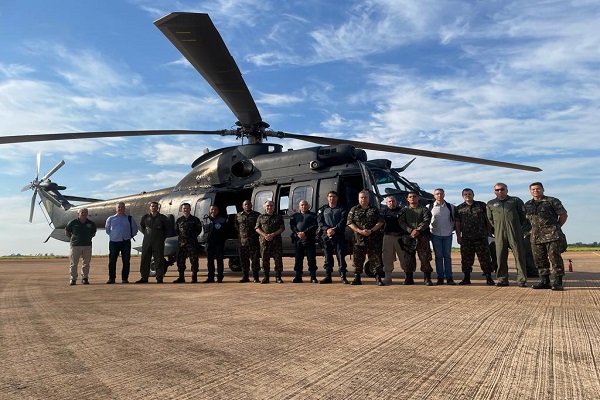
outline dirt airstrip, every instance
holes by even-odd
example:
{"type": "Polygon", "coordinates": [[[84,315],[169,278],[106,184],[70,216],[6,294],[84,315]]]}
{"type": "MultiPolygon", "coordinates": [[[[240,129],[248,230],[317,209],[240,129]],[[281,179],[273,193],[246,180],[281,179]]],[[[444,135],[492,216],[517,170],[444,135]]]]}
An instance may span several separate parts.
{"type": "MultiPolygon", "coordinates": [[[[283,285],[238,284],[239,274],[227,273],[223,284],[170,284],[177,274],[170,270],[163,285],[105,284],[107,258],[94,257],[89,285],[68,286],[68,260],[0,260],[0,398],[5,399],[198,399],[215,398],[238,399],[383,399],[600,399],[600,253],[565,253],[573,262],[574,272],[567,273],[564,292],[516,287],[513,280],[508,288],[487,287],[479,272],[472,286],[423,286],[420,272],[417,286],[401,286],[402,272],[395,272],[393,286],[378,287],[367,277],[364,286],[293,284],[290,260],[286,260],[283,285]]],[[[458,255],[453,255],[455,278],[462,278],[458,255]]],[[[138,278],[136,258],[130,281],[138,278]]]]}

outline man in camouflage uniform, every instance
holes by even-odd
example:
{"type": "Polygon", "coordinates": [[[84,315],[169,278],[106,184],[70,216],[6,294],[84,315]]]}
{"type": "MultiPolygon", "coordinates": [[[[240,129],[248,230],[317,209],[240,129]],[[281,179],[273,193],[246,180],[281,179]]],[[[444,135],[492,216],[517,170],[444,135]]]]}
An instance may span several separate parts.
{"type": "Polygon", "coordinates": [[[531,285],[535,289],[542,289],[563,290],[564,262],[560,254],[566,250],[566,243],[562,243],[562,228],[568,217],[567,212],[559,199],[544,195],[543,183],[535,182],[530,185],[530,192],[534,198],[525,203],[526,215],[531,224],[531,236],[533,255],[542,280],[537,284],[531,285]],[[552,265],[555,279],[552,286],[550,286],[550,265],[552,265]]]}
{"type": "Polygon", "coordinates": [[[198,237],[202,231],[202,225],[200,219],[191,214],[191,205],[188,203],[182,203],[181,210],[183,215],[178,218],[175,224],[178,235],[177,265],[179,276],[173,283],[185,283],[185,279],[186,259],[189,257],[191,265],[192,277],[191,279],[192,283],[197,283],[197,276],[199,268],[199,248],[198,237]]]}
{"type": "MultiPolygon", "coordinates": [[[[392,273],[394,269],[394,263],[397,256],[401,266],[407,263],[406,259],[407,255],[400,243],[402,239],[401,237],[408,234],[400,227],[398,219],[401,209],[398,205],[397,200],[395,196],[388,196],[386,199],[386,207],[381,213],[385,223],[383,230],[384,234],[382,248],[382,256],[383,268],[385,275],[384,282],[387,286],[392,283],[392,273]]],[[[412,276],[407,275],[403,284],[407,285],[415,284],[412,276]]]]}
{"type": "Polygon", "coordinates": [[[253,280],[255,283],[259,283],[259,271],[260,267],[259,262],[260,253],[259,236],[256,231],[256,222],[261,213],[253,210],[251,200],[245,200],[242,205],[243,210],[236,215],[235,223],[235,227],[239,234],[239,255],[240,263],[243,273],[243,278],[238,282],[242,283],[249,282],[249,277],[250,265],[252,266],[253,280]]]}
{"type": "Polygon", "coordinates": [[[508,247],[512,248],[517,270],[517,280],[520,287],[526,287],[527,278],[526,274],[525,253],[522,227],[526,221],[524,206],[523,202],[519,197],[508,196],[508,189],[505,183],[499,182],[494,185],[494,191],[497,198],[487,201],[487,217],[494,229],[497,260],[498,265],[496,286],[500,287],[509,285],[508,278],[508,247]]]}
{"type": "Polygon", "coordinates": [[[283,283],[281,276],[283,269],[282,250],[282,242],[281,233],[285,230],[283,217],[275,212],[275,206],[273,201],[269,200],[264,203],[265,213],[258,217],[256,224],[256,231],[259,235],[260,247],[260,254],[262,261],[262,268],[264,277],[261,283],[265,284],[269,283],[270,275],[270,259],[273,258],[275,266],[276,279],[276,283],[283,283]]]}
{"type": "Polygon", "coordinates": [[[382,278],[383,274],[381,254],[382,244],[382,240],[381,229],[384,225],[384,221],[377,207],[373,206],[369,204],[369,191],[363,190],[358,195],[359,204],[353,207],[348,214],[347,224],[354,232],[353,255],[353,260],[355,275],[352,285],[362,285],[361,276],[366,256],[368,255],[371,266],[375,271],[377,285],[382,286],[384,285],[382,278]]]}
{"type": "Polygon", "coordinates": [[[148,283],[151,261],[153,258],[156,268],[156,283],[163,283],[164,269],[164,244],[168,234],[171,229],[169,219],[163,214],[159,213],[159,206],[158,202],[151,202],[149,208],[150,212],[142,217],[140,225],[141,231],[144,235],[142,246],[142,253],[140,261],[140,269],[141,279],[134,283],[148,283]]]}
{"type": "Polygon", "coordinates": [[[471,284],[470,280],[476,253],[481,268],[485,275],[487,285],[495,285],[491,275],[493,268],[489,246],[488,238],[491,234],[491,226],[487,218],[486,204],[482,202],[474,200],[474,194],[473,190],[469,188],[465,188],[462,192],[464,202],[456,207],[455,224],[457,240],[460,245],[461,257],[461,265],[464,276],[463,280],[459,282],[459,285],[471,284]]]}
{"type": "Polygon", "coordinates": [[[412,277],[416,269],[416,255],[418,255],[421,265],[420,269],[424,274],[424,283],[428,286],[432,286],[431,275],[433,270],[431,265],[432,257],[429,241],[429,228],[431,220],[431,213],[428,208],[419,205],[419,195],[415,192],[409,192],[407,196],[408,205],[402,208],[399,217],[399,224],[401,228],[407,232],[412,240],[410,244],[403,241],[407,250],[408,255],[407,259],[408,261],[405,265],[401,265],[407,275],[412,277]]]}

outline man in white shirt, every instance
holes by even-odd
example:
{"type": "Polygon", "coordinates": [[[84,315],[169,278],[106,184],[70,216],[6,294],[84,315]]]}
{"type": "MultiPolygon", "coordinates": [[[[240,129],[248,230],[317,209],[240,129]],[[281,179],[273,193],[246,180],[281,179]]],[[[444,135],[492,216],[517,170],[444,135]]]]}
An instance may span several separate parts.
{"type": "Polygon", "coordinates": [[[436,285],[444,285],[444,278],[449,286],[455,284],[453,279],[452,270],[451,250],[452,244],[452,236],[454,229],[454,206],[444,201],[444,189],[438,188],[434,190],[435,201],[430,207],[432,217],[430,226],[431,236],[431,240],[435,255],[436,272],[438,279],[436,285]]]}

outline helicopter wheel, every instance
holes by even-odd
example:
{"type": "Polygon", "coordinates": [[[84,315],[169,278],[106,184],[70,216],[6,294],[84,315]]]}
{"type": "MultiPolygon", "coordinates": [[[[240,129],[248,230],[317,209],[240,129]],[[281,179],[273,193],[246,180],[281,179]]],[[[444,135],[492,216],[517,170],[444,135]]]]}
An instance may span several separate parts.
{"type": "Polygon", "coordinates": [[[372,268],[372,264],[370,260],[365,262],[363,269],[366,275],[371,278],[376,276],[372,268]]]}
{"type": "Polygon", "coordinates": [[[230,257],[229,260],[228,265],[230,270],[234,272],[241,272],[242,269],[240,263],[239,257],[230,257]]]}

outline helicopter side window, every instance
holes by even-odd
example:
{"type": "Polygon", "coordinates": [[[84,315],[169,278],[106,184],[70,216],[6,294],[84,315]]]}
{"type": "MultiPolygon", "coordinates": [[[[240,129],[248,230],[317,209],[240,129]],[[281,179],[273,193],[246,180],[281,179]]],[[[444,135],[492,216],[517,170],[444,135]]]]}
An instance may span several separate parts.
{"type": "Polygon", "coordinates": [[[259,212],[264,214],[264,203],[268,200],[273,200],[273,192],[270,190],[265,190],[258,192],[255,194],[254,203],[254,209],[259,212]]]}
{"type": "Polygon", "coordinates": [[[301,200],[306,200],[310,205],[312,210],[314,209],[313,198],[313,186],[298,186],[293,189],[292,198],[292,212],[296,212],[300,209],[298,205],[301,200]]]}
{"type": "Polygon", "coordinates": [[[287,215],[287,213],[289,206],[289,199],[290,187],[288,186],[281,186],[279,192],[280,195],[279,200],[279,214],[282,215],[287,215]]]}
{"type": "Polygon", "coordinates": [[[209,210],[212,203],[212,199],[208,198],[205,198],[198,200],[195,207],[194,214],[195,216],[202,220],[205,216],[209,214],[209,210]]]}

